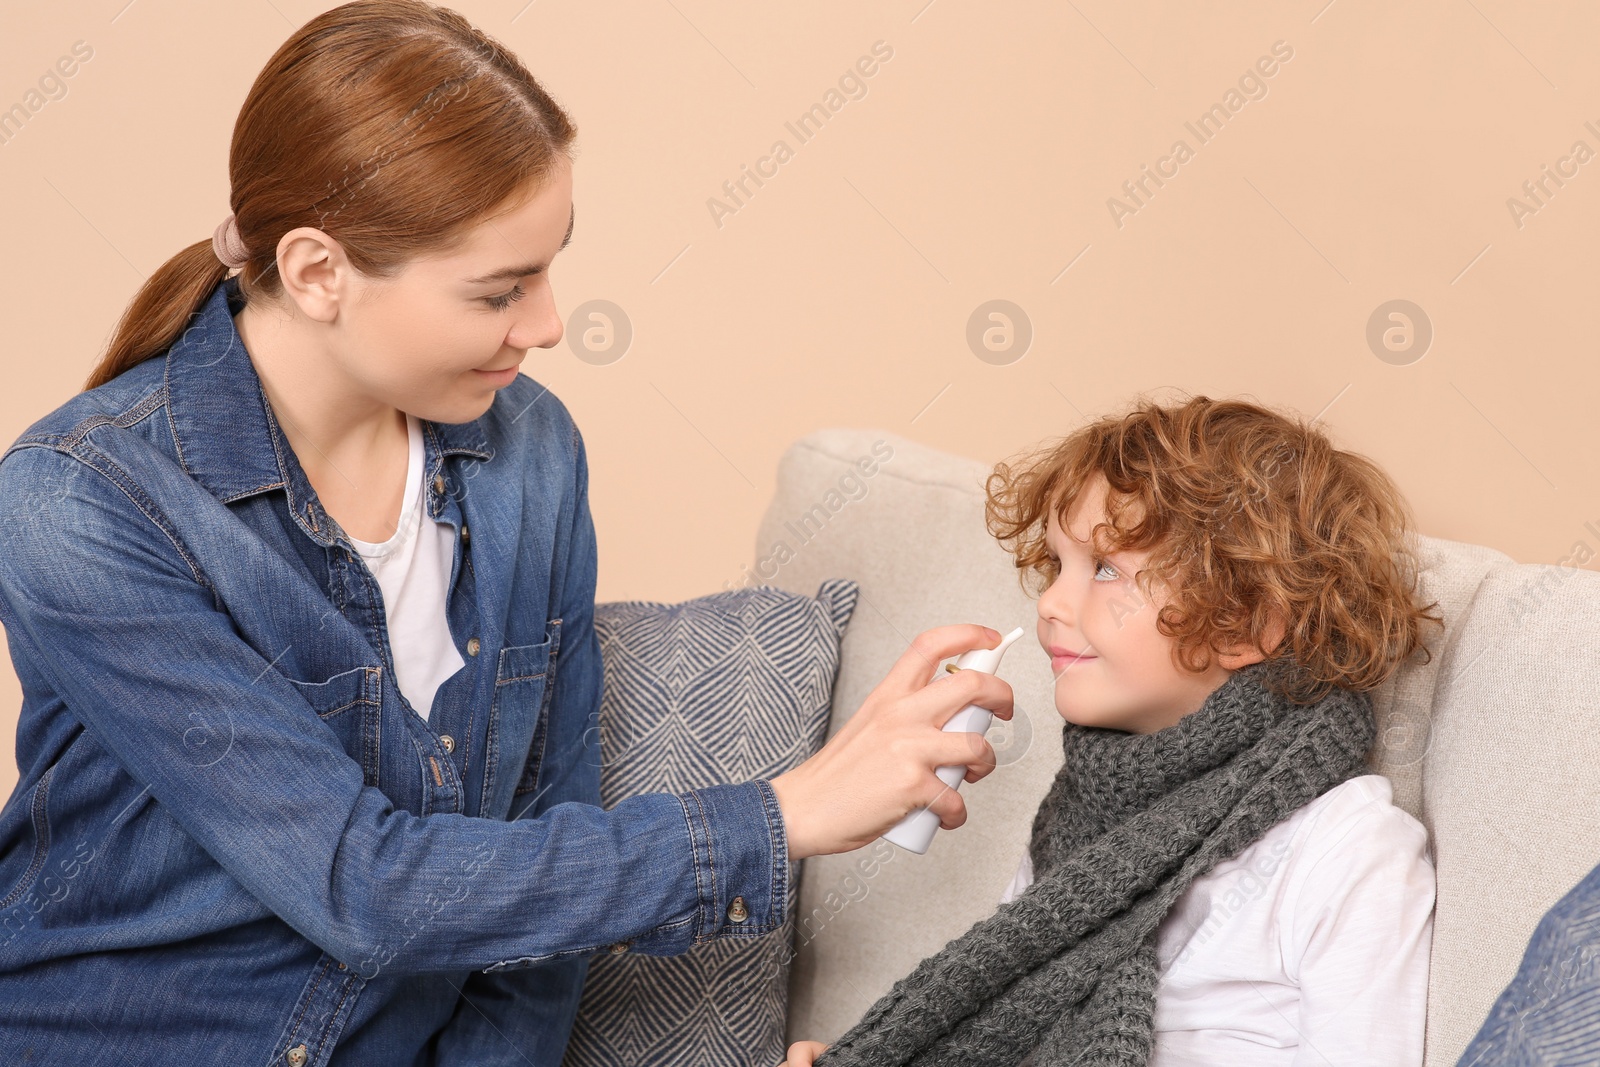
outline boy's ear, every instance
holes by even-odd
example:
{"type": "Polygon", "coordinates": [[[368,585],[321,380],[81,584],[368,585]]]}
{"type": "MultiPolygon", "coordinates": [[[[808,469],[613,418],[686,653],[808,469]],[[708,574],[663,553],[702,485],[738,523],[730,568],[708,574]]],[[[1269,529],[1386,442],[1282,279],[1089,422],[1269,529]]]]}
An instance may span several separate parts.
{"type": "Polygon", "coordinates": [[[1281,618],[1275,615],[1268,621],[1266,637],[1266,652],[1259,648],[1247,647],[1242,650],[1235,650],[1219,655],[1217,661],[1220,666],[1231,671],[1237,670],[1245,666],[1265,659],[1267,654],[1278,647],[1285,635],[1285,625],[1281,618]]]}

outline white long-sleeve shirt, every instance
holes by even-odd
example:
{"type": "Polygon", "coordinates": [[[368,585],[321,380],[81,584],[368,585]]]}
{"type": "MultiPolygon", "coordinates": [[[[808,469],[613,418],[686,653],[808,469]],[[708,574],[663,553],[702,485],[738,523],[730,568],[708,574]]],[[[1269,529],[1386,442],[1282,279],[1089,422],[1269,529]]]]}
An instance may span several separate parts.
{"type": "MultiPolygon", "coordinates": [[[[1298,810],[1244,851],[1191,883],[1157,930],[1160,975],[1155,998],[1153,1067],[1420,1067],[1422,1056],[1435,890],[1434,871],[1426,831],[1417,820],[1393,804],[1391,784],[1383,775],[1350,778],[1298,810]]],[[[1027,851],[1001,902],[1020,894],[1034,879],[1027,851]]]]}

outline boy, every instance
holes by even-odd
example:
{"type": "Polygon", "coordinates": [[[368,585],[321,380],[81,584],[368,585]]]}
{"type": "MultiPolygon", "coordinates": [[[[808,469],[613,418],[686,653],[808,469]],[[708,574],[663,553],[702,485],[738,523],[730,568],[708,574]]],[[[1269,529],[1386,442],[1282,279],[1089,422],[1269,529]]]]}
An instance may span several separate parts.
{"type": "MultiPolygon", "coordinates": [[[[1249,403],[1197,397],[1172,407],[1141,401],[1125,416],[1104,418],[989,476],[986,520],[1025,578],[1042,578],[1036,635],[1050,654],[1066,759],[1035,818],[1029,848],[997,912],[921,963],[815,1062],[819,1064],[1161,1065],[1421,1064],[1434,885],[1425,829],[1392,803],[1388,781],[1363,765],[1374,736],[1369,694],[1423,646],[1421,624],[1440,621],[1416,603],[1406,504],[1386,475],[1366,458],[1337,450],[1313,427],[1249,403]]],[[[809,1041],[791,1047],[789,1065],[810,1064],[825,1046],[809,1041]]]]}

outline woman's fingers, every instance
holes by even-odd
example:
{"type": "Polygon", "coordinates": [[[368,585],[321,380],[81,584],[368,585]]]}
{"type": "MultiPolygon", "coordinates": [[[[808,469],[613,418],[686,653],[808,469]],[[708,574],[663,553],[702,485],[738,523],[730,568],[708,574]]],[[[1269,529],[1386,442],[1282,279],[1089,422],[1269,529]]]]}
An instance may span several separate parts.
{"type": "Polygon", "coordinates": [[[935,744],[935,756],[939,761],[938,766],[964,765],[967,769],[966,781],[977,781],[992,772],[996,768],[997,760],[993,745],[981,734],[964,731],[951,731],[940,735],[935,744]]]}
{"type": "Polygon", "coordinates": [[[971,703],[987,709],[998,719],[1011,720],[1014,709],[1013,692],[1009,684],[995,676],[982,671],[963,670],[944,674],[902,700],[902,708],[940,728],[955,714],[971,703]]]}
{"type": "Polygon", "coordinates": [[[966,807],[960,793],[935,780],[940,788],[927,803],[926,807],[940,817],[940,828],[947,830],[959,828],[965,823],[967,816],[966,807]]]}
{"type": "Polygon", "coordinates": [[[791,1045],[787,1053],[787,1059],[778,1067],[811,1067],[816,1056],[821,1054],[827,1046],[823,1043],[812,1041],[803,1041],[791,1045]]]}
{"type": "Polygon", "coordinates": [[[885,676],[883,686],[901,694],[917,691],[927,684],[944,658],[974,649],[996,647],[1003,636],[996,630],[975,624],[951,624],[930,629],[919,633],[885,676]]]}
{"type": "Polygon", "coordinates": [[[921,632],[884,680],[818,753],[770,782],[784,819],[790,859],[852,850],[873,840],[919,806],[933,809],[946,829],[961,825],[967,816],[960,796],[933,774],[936,767],[961,767],[964,781],[977,781],[993,771],[996,763],[993,747],[976,731],[941,730],[961,709],[973,703],[1003,720],[1013,717],[1012,687],[997,677],[978,671],[941,672],[929,682],[938,661],[948,653],[998,645],[999,634],[978,625],[952,625],[921,632]]]}
{"type": "MultiPolygon", "coordinates": [[[[937,742],[935,756],[939,766],[966,765],[965,781],[972,782],[979,780],[995,769],[996,759],[992,745],[979,734],[968,732],[941,733],[937,742]]],[[[942,829],[955,829],[964,824],[967,817],[966,806],[960,792],[947,786],[937,775],[929,775],[926,786],[931,790],[924,805],[940,817],[942,829]]]]}

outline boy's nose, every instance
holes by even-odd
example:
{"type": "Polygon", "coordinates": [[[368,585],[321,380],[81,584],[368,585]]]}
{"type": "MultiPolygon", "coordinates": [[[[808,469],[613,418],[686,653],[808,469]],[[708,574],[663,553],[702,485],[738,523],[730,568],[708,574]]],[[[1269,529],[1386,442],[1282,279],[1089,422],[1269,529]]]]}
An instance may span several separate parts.
{"type": "Polygon", "coordinates": [[[1060,582],[1054,582],[1043,591],[1037,602],[1037,613],[1042,621],[1061,626],[1072,626],[1075,615],[1060,582]]]}

